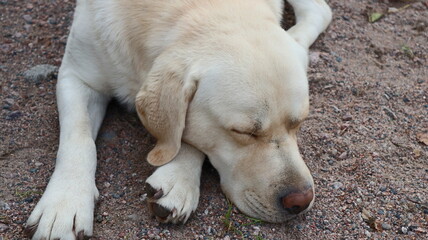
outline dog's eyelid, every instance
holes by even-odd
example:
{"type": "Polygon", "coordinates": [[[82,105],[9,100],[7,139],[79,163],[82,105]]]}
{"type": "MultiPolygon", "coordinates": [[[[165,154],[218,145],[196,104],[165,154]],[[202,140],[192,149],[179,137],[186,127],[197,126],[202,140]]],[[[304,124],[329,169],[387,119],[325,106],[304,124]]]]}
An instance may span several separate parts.
{"type": "Polygon", "coordinates": [[[258,136],[256,132],[255,131],[243,130],[239,130],[235,128],[232,128],[231,131],[238,134],[251,136],[252,137],[256,137],[258,136]]]}

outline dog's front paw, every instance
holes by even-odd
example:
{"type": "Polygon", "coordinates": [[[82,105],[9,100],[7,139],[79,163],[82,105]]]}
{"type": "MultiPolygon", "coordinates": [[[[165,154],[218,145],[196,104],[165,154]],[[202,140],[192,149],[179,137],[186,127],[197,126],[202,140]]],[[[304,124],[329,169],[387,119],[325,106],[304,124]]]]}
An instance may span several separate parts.
{"type": "Polygon", "coordinates": [[[199,174],[192,175],[192,174],[182,169],[169,169],[167,165],[165,165],[157,169],[146,181],[146,190],[148,198],[148,206],[152,215],[156,217],[158,221],[166,223],[169,222],[173,223],[186,222],[190,216],[192,212],[196,210],[199,199],[199,174]]]}
{"type": "Polygon", "coordinates": [[[52,177],[45,192],[28,219],[26,225],[25,234],[34,240],[38,240],[42,239],[46,240],[55,239],[67,240],[82,239],[92,235],[93,227],[93,214],[95,201],[98,197],[98,191],[94,183],[88,182],[73,181],[52,177]]]}

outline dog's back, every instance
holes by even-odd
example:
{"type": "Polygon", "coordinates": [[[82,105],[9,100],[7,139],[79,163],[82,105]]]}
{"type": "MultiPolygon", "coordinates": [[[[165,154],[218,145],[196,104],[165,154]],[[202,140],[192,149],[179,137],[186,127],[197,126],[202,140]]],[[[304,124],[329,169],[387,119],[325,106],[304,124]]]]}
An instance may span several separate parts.
{"type": "MultiPolygon", "coordinates": [[[[223,25],[224,31],[240,27],[233,24],[239,24],[241,16],[236,16],[235,9],[246,7],[249,11],[238,11],[246,14],[245,19],[247,26],[252,24],[247,20],[252,18],[253,12],[262,12],[269,9],[252,9],[246,1],[263,1],[261,0],[244,0],[226,1],[212,0],[208,1],[192,0],[159,1],[145,0],[97,0],[93,1],[78,0],[73,23],[60,73],[73,69],[80,69],[78,75],[83,75],[82,79],[93,88],[108,95],[113,95],[130,106],[134,104],[136,94],[156,58],[167,48],[182,41],[192,41],[191,37],[199,37],[203,35],[210,41],[215,41],[215,36],[219,31],[218,27],[223,25]],[[191,32],[194,36],[185,35],[191,32]],[[181,21],[187,23],[181,25],[181,21]]],[[[270,6],[278,12],[278,18],[274,21],[280,21],[280,16],[282,1],[269,0],[270,6]]],[[[206,46],[213,44],[198,42],[206,46]]]]}

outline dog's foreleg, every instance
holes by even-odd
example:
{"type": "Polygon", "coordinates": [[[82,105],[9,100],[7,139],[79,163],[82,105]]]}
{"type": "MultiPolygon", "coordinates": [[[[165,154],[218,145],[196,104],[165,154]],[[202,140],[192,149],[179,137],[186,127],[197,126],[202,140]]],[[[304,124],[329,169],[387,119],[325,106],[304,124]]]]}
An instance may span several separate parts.
{"type": "Polygon", "coordinates": [[[296,19],[296,24],[287,31],[296,41],[306,49],[308,49],[320,34],[327,28],[331,21],[332,17],[332,13],[330,8],[324,0],[287,0],[292,6],[294,10],[296,19]]]}
{"type": "Polygon", "coordinates": [[[60,143],[54,172],[43,195],[27,221],[27,234],[34,239],[81,239],[85,236],[91,236],[93,229],[93,217],[94,203],[98,196],[98,191],[95,185],[96,155],[95,139],[103,118],[109,98],[97,92],[81,81],[75,74],[65,73],[60,72],[57,87],[57,97],[60,125],[60,143]]]}
{"type": "Polygon", "coordinates": [[[195,211],[199,201],[199,192],[201,171],[205,155],[195,148],[187,144],[182,143],[180,150],[176,157],[170,162],[158,168],[146,181],[146,186],[148,193],[148,202],[150,210],[154,216],[156,216],[159,221],[176,223],[181,222],[186,222],[192,212],[195,211]]]}

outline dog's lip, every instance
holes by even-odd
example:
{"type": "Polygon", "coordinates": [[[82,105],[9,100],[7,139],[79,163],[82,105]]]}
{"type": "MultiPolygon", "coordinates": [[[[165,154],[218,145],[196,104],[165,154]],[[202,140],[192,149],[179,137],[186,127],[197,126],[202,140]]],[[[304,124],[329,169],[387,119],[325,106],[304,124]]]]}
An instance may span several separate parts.
{"type": "Polygon", "coordinates": [[[241,211],[250,216],[256,218],[260,219],[263,221],[274,223],[280,223],[285,222],[297,216],[298,215],[291,215],[284,210],[276,209],[276,207],[273,209],[269,209],[263,206],[260,202],[259,197],[254,191],[250,190],[245,190],[244,192],[243,203],[246,205],[242,207],[238,206],[241,210],[241,211]],[[244,209],[250,211],[243,211],[244,209]]]}

